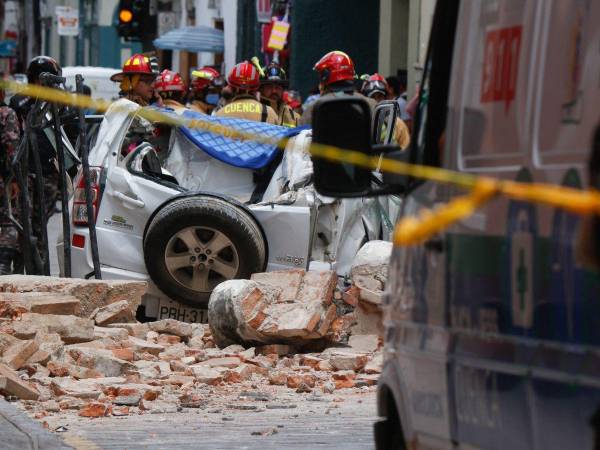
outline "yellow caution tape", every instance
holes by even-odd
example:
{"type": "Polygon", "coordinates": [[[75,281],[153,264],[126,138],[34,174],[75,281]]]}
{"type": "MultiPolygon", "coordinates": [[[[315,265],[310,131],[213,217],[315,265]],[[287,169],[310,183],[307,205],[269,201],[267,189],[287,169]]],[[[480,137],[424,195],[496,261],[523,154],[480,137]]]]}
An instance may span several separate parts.
{"type": "Polygon", "coordinates": [[[442,231],[454,223],[469,216],[477,209],[499,192],[499,183],[495,180],[486,178],[482,178],[477,181],[470,194],[459,197],[440,207],[435,210],[423,210],[418,218],[412,217],[406,217],[400,220],[394,231],[394,243],[398,245],[413,245],[421,243],[436,234],[442,231]]]}
{"type": "MultiPolygon", "coordinates": [[[[412,245],[420,243],[433,235],[442,231],[454,223],[467,217],[496,195],[504,195],[512,199],[538,203],[582,215],[589,214],[600,214],[600,193],[595,190],[583,191],[567,187],[547,184],[514,182],[472,175],[429,166],[411,164],[370,155],[360,152],[317,143],[311,143],[310,152],[312,156],[326,159],[333,162],[346,163],[369,169],[437,182],[456,185],[471,190],[469,194],[455,199],[433,211],[429,210],[421,212],[419,217],[405,217],[397,225],[394,234],[394,243],[398,245],[412,245]]],[[[235,139],[246,140],[275,145],[283,151],[289,139],[276,140],[272,138],[236,130],[232,128],[200,120],[191,120],[147,108],[132,111],[123,107],[128,113],[138,115],[153,122],[160,122],[175,126],[200,129],[235,139]]],[[[48,101],[76,107],[105,111],[109,108],[118,107],[113,103],[93,99],[87,96],[36,85],[27,85],[6,81],[0,81],[0,87],[14,92],[48,101]]]]}

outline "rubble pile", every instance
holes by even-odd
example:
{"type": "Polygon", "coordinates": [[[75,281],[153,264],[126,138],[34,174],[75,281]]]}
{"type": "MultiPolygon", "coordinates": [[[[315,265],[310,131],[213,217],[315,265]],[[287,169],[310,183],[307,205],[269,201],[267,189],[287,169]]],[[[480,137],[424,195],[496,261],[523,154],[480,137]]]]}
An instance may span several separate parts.
{"type": "Polygon", "coordinates": [[[379,296],[384,285],[369,280],[368,270],[356,269],[357,282],[343,292],[337,288],[337,278],[333,272],[307,272],[300,270],[255,274],[251,280],[236,280],[223,283],[214,291],[209,310],[210,324],[189,324],[170,319],[140,324],[135,319],[135,311],[142,293],[137,283],[121,283],[116,287],[104,282],[48,279],[50,288],[44,287],[44,279],[20,294],[20,280],[12,281],[0,276],[0,364],[0,393],[10,399],[20,399],[33,416],[40,419],[53,414],[72,413],[84,417],[97,417],[181,411],[185,408],[205,408],[223,392],[278,389],[300,394],[324,395],[346,389],[367,388],[376,384],[382,365],[382,340],[378,334],[353,332],[359,322],[356,314],[361,303],[379,296]]]}

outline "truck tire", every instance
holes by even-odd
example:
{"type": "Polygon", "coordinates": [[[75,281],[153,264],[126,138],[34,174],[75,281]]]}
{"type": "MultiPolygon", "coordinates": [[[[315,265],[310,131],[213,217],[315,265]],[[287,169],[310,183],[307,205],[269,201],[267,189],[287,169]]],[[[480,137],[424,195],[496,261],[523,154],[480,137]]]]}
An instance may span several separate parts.
{"type": "Polygon", "coordinates": [[[266,245],[262,232],[254,218],[242,208],[223,199],[204,196],[197,196],[176,200],[162,208],[154,217],[149,226],[143,243],[145,263],[150,277],[160,290],[171,298],[197,308],[207,308],[211,293],[215,286],[224,281],[231,279],[248,278],[253,273],[264,271],[266,263],[266,245]]]}

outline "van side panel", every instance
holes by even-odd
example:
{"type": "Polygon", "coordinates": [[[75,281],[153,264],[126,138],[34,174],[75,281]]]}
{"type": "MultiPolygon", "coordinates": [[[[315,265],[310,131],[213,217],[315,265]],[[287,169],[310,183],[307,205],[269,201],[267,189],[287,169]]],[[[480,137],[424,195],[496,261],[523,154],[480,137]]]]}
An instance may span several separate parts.
{"type": "MultiPolygon", "coordinates": [[[[498,198],[446,233],[449,315],[454,343],[448,381],[456,441],[480,448],[533,448],[544,449],[591,448],[593,440],[589,419],[600,406],[599,359],[597,353],[600,331],[600,277],[577,262],[577,250],[581,221],[578,216],[536,204],[498,198]]],[[[456,53],[465,63],[463,67],[455,67],[450,108],[454,117],[447,152],[447,167],[524,182],[545,182],[586,189],[591,138],[599,122],[600,28],[600,3],[587,0],[515,1],[472,1],[464,2],[459,29],[470,36],[456,53]]],[[[449,189],[451,197],[463,192],[449,189]]]]}

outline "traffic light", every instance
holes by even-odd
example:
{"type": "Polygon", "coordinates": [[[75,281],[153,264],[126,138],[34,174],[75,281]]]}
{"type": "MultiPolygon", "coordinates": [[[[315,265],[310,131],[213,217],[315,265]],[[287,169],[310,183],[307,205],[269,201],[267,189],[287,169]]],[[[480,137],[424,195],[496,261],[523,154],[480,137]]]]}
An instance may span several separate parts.
{"type": "Polygon", "coordinates": [[[127,40],[143,40],[153,35],[156,31],[156,17],[150,17],[150,0],[120,0],[119,4],[117,29],[119,35],[127,40]]]}

